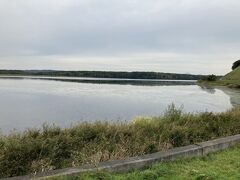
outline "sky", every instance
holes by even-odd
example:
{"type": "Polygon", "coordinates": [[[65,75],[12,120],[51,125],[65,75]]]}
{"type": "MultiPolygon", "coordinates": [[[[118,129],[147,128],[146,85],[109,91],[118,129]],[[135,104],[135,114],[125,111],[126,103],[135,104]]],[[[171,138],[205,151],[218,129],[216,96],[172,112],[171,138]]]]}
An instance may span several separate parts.
{"type": "Polygon", "coordinates": [[[0,69],[44,69],[67,70],[101,70],[124,71],[151,71],[202,74],[215,74],[222,75],[230,71],[232,63],[240,58],[240,0],[234,0],[120,0],[0,0],[0,69]]]}

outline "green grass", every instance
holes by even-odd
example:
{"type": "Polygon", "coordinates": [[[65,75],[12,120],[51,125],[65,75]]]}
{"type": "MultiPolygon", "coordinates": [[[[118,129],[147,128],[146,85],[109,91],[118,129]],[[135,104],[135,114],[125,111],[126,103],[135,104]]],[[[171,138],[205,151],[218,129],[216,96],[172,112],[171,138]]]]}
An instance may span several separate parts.
{"type": "Polygon", "coordinates": [[[229,85],[231,86],[240,88],[240,67],[237,68],[223,77],[221,81],[223,81],[223,82],[228,84],[229,87],[229,85]]]}
{"type": "Polygon", "coordinates": [[[175,108],[174,106],[170,106],[162,116],[156,117],[147,117],[137,118],[129,123],[111,123],[105,122],[87,123],[83,123],[69,128],[63,129],[53,126],[45,126],[41,129],[30,129],[20,133],[12,133],[8,135],[0,135],[0,178],[21,175],[49,170],[82,165],[87,163],[96,164],[103,161],[118,159],[124,159],[132,156],[136,156],[155,152],[175,147],[183,146],[230,135],[240,134],[240,109],[236,108],[222,113],[215,113],[207,112],[195,114],[189,113],[184,113],[180,110],[175,108]]]}
{"type": "Polygon", "coordinates": [[[240,67],[237,68],[223,77],[222,80],[228,80],[239,81],[240,83],[240,67]]]}
{"type": "Polygon", "coordinates": [[[237,68],[229,73],[219,80],[215,81],[199,81],[197,82],[201,85],[220,86],[226,86],[232,88],[240,88],[240,67],[237,68]]]}
{"type": "MultiPolygon", "coordinates": [[[[235,180],[240,179],[240,146],[239,146],[220,152],[208,155],[204,157],[200,157],[191,159],[184,159],[173,162],[158,163],[150,168],[142,171],[135,171],[128,173],[122,174],[103,172],[84,173],[84,174],[78,176],[66,177],[59,177],[56,179],[65,180],[111,180],[153,180],[157,179],[162,180],[184,180],[188,179],[199,180],[235,180]]],[[[53,180],[55,178],[50,178],[53,180]]]]}

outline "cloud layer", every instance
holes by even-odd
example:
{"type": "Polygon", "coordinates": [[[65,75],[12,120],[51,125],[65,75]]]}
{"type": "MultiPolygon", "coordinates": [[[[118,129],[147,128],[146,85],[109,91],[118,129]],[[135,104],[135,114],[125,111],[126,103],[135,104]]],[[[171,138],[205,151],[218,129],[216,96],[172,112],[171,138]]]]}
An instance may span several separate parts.
{"type": "Polygon", "coordinates": [[[227,72],[233,61],[239,59],[240,39],[240,10],[240,0],[224,0],[220,1],[214,0],[147,0],[59,0],[0,0],[0,68],[21,69],[69,69],[80,70],[85,69],[108,70],[145,70],[198,73],[212,73],[223,74],[227,72]]]}

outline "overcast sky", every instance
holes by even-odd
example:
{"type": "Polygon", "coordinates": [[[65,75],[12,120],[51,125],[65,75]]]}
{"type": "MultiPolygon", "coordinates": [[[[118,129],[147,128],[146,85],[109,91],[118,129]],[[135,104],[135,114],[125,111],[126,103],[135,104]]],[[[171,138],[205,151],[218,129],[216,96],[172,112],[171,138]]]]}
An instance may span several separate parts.
{"type": "Polygon", "coordinates": [[[153,71],[186,73],[203,74],[224,74],[229,71],[232,63],[240,58],[240,0],[234,0],[0,0],[0,69],[51,69],[74,70],[100,70],[153,71]]]}

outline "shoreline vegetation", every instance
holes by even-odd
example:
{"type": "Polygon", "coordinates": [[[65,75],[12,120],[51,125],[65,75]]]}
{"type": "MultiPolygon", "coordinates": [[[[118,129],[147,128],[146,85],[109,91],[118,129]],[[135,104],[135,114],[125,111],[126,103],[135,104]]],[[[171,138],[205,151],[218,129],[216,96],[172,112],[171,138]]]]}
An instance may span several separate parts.
{"type": "MultiPolygon", "coordinates": [[[[239,89],[240,87],[240,65],[239,67],[235,67],[231,72],[222,77],[221,78],[214,75],[212,75],[206,76],[199,80],[198,80],[197,84],[201,86],[215,86],[213,87],[219,86],[223,86],[231,88],[235,88],[239,89]]],[[[239,62],[240,64],[240,61],[239,62]]]]}
{"type": "Polygon", "coordinates": [[[210,81],[202,80],[198,80],[197,83],[197,85],[201,86],[210,87],[225,87],[237,89],[240,89],[240,81],[228,80],[222,80],[210,81]]]}
{"type": "Polygon", "coordinates": [[[108,78],[129,79],[159,79],[178,80],[197,80],[201,79],[206,76],[202,75],[183,74],[173,73],[153,72],[131,72],[111,71],[67,71],[47,70],[0,70],[0,76],[8,75],[11,76],[11,75],[18,76],[40,76],[61,77],[80,77],[101,78],[108,78]]]}
{"type": "Polygon", "coordinates": [[[135,119],[130,123],[112,123],[106,122],[84,123],[67,128],[62,128],[55,126],[44,125],[41,129],[29,129],[23,132],[13,132],[7,135],[0,135],[0,178],[16,176],[62,168],[79,166],[83,164],[96,164],[103,161],[118,159],[124,159],[129,157],[152,153],[176,147],[188,145],[217,138],[222,137],[240,134],[240,108],[234,108],[225,112],[217,113],[208,112],[194,113],[184,113],[182,109],[178,109],[172,104],[161,117],[140,117],[135,119]]]}

